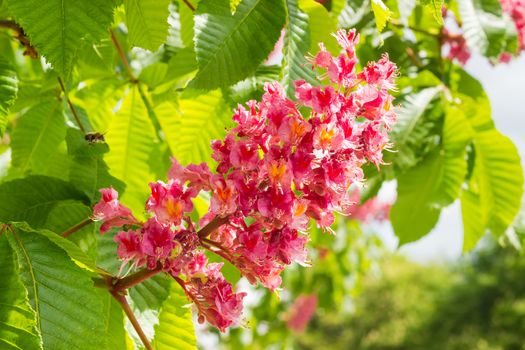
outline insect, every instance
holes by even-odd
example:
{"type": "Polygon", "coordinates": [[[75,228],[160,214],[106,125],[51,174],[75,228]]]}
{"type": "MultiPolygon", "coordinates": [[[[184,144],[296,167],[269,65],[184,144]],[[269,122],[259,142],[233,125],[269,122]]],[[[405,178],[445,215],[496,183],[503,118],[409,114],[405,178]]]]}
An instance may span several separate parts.
{"type": "Polygon", "coordinates": [[[90,143],[105,142],[104,136],[102,133],[96,132],[90,132],[85,135],[85,140],[89,142],[90,143]]]}

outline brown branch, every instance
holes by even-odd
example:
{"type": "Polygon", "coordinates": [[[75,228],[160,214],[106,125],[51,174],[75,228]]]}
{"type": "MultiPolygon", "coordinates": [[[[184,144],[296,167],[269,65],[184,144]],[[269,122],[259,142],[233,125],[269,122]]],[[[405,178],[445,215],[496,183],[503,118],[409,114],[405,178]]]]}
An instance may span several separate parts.
{"type": "Polygon", "coordinates": [[[110,29],[111,38],[114,45],[117,50],[117,52],[125,68],[127,73],[130,78],[131,82],[135,84],[138,83],[138,79],[134,75],[128,60],[124,52],[120,43],[113,30],[110,29]]]}
{"type": "Polygon", "coordinates": [[[189,8],[193,11],[194,11],[195,13],[196,9],[189,1],[190,0],[183,0],[183,1],[187,6],[189,8]]]}
{"type": "Polygon", "coordinates": [[[229,217],[215,217],[214,219],[201,229],[197,232],[198,237],[202,239],[208,236],[221,226],[229,222],[229,217]]]}
{"type": "Polygon", "coordinates": [[[87,218],[81,222],[61,233],[61,236],[65,238],[69,236],[75,232],[78,231],[88,225],[92,223],[94,221],[90,218],[87,218]]]}
{"type": "Polygon", "coordinates": [[[133,313],[129,304],[126,299],[125,295],[123,295],[117,292],[111,292],[112,295],[119,303],[133,326],[139,337],[147,350],[153,350],[153,348],[147,337],[141,327],[138,321],[133,313]]]}
{"type": "Polygon", "coordinates": [[[141,270],[121,279],[117,279],[112,288],[112,292],[120,292],[124,290],[128,289],[156,275],[162,271],[162,267],[159,263],[156,268],[152,270],[146,269],[141,270]]]}
{"type": "Polygon", "coordinates": [[[86,131],[83,125],[82,124],[78,114],[74,106],[71,101],[67,95],[67,94],[63,80],[59,77],[58,76],[58,81],[62,91],[64,93],[64,97],[65,97],[69,108],[72,113],[79,128],[82,132],[85,136],[86,135],[86,131]]]}

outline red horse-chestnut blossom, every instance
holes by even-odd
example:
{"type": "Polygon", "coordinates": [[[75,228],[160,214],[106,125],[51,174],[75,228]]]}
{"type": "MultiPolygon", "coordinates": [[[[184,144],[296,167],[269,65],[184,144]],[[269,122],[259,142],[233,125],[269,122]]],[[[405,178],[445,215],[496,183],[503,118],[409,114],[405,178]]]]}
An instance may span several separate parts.
{"type": "Polygon", "coordinates": [[[182,166],[175,158],[166,182],[150,183],[151,195],[145,206],[150,218],[144,223],[138,222],[127,208],[119,204],[114,189],[101,189],[102,199],[95,207],[95,219],[103,221],[103,233],[111,226],[123,228],[116,236],[119,258],[135,267],[144,266],[148,269],[165,271],[179,283],[196,307],[200,321],[206,320],[221,330],[240,323],[244,293],[237,293],[221,272],[222,264],[208,263],[204,250],[215,253],[235,266],[250,283],[260,283],[271,290],[276,290],[281,284],[281,271],[292,262],[309,265],[306,248],[308,225],[313,220],[319,227],[329,231],[336,212],[350,214],[355,203],[349,190],[352,185],[363,180],[362,166],[366,163],[382,164],[382,151],[390,145],[387,133],[396,119],[390,91],[395,85],[396,67],[385,54],[379,61],[370,63],[360,72],[356,71],[355,45],[359,39],[355,31],[340,30],[335,37],[343,49],[341,56],[333,57],[321,43],[319,53],[310,59],[312,66],[325,70],[320,77],[327,85],[313,86],[304,81],[295,81],[296,102],[287,98],[281,86],[276,82],[267,84],[261,102],[250,101],[234,110],[233,119],[237,125],[229,131],[224,139],[211,142],[212,156],[218,165],[213,172],[206,164],[182,166]],[[211,197],[209,211],[196,223],[191,220],[192,200],[202,191],[209,192],[211,197]]]}

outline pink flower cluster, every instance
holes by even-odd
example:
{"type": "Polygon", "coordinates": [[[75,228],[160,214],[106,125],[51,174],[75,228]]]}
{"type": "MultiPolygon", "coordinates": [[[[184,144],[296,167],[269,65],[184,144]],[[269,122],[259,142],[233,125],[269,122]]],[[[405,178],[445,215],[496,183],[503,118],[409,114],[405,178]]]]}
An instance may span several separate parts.
{"type": "Polygon", "coordinates": [[[450,60],[457,60],[461,65],[465,65],[471,57],[471,54],[464,37],[462,34],[453,34],[449,32],[446,28],[442,28],[442,34],[443,40],[441,44],[448,48],[448,54],[445,56],[450,60]]]}
{"type": "Polygon", "coordinates": [[[261,102],[251,101],[235,110],[233,119],[237,124],[222,140],[212,141],[212,156],[218,167],[212,172],[206,164],[182,166],[174,158],[167,183],[160,181],[150,184],[151,195],[145,205],[150,217],[145,223],[138,222],[128,209],[119,204],[114,189],[102,189],[103,198],[95,207],[95,219],[103,221],[103,232],[112,226],[124,227],[115,237],[119,258],[135,267],[143,266],[167,272],[181,285],[198,310],[200,322],[205,320],[222,330],[240,322],[244,293],[237,293],[221,273],[222,264],[208,262],[204,251],[215,253],[231,263],[252,283],[259,283],[274,291],[281,285],[281,271],[290,263],[308,264],[306,245],[308,238],[306,233],[311,220],[327,231],[334,220],[334,212],[349,214],[354,203],[349,190],[350,186],[363,180],[362,164],[370,162],[378,166],[382,163],[382,151],[389,146],[387,133],[396,118],[389,91],[395,87],[396,67],[385,54],[379,61],[370,63],[357,73],[354,45],[359,41],[355,31],[340,30],[336,37],[343,50],[341,55],[333,58],[321,43],[319,53],[311,59],[312,66],[325,70],[320,79],[326,81],[326,86],[313,86],[303,81],[295,82],[296,102],[288,99],[279,83],[267,83],[261,102]],[[202,191],[210,193],[210,210],[196,223],[189,218],[193,208],[192,200],[202,191]]]}
{"type": "Polygon", "coordinates": [[[502,7],[504,12],[508,14],[513,20],[518,33],[519,49],[521,51],[525,50],[525,0],[500,0],[502,7]]]}

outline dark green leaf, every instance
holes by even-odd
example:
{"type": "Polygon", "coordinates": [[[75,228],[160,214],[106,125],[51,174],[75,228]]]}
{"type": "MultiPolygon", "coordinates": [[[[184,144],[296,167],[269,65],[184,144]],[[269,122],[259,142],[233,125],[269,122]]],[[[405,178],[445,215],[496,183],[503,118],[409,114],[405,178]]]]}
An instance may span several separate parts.
{"type": "Polygon", "coordinates": [[[57,205],[65,201],[77,201],[89,205],[89,199],[69,183],[58,179],[39,175],[24,178],[11,181],[0,184],[0,222],[19,221],[25,221],[35,228],[41,227],[45,224],[49,214],[57,205]]]}
{"type": "MultiPolygon", "coordinates": [[[[34,311],[30,308],[26,290],[21,281],[19,275],[18,266],[11,248],[5,236],[0,236],[0,274],[3,278],[0,278],[0,348],[7,350],[37,350],[42,349],[40,337],[36,329],[36,317],[34,311]]],[[[9,230],[7,227],[2,230],[9,230]]]]}
{"type": "Polygon", "coordinates": [[[203,0],[199,4],[195,17],[195,47],[200,70],[191,85],[196,88],[213,89],[220,87],[226,87],[252,74],[263,60],[268,56],[277,41],[285,21],[285,11],[282,1],[271,2],[262,0],[245,0],[240,3],[234,15],[230,11],[230,5],[228,0],[203,0]]]}
{"type": "Polygon", "coordinates": [[[44,236],[13,225],[13,229],[7,236],[17,256],[22,280],[28,292],[29,301],[36,314],[37,328],[41,335],[45,349],[62,350],[78,349],[93,350],[105,349],[104,318],[102,302],[88,273],[81,269],[72,262],[65,252],[44,236]]]}

